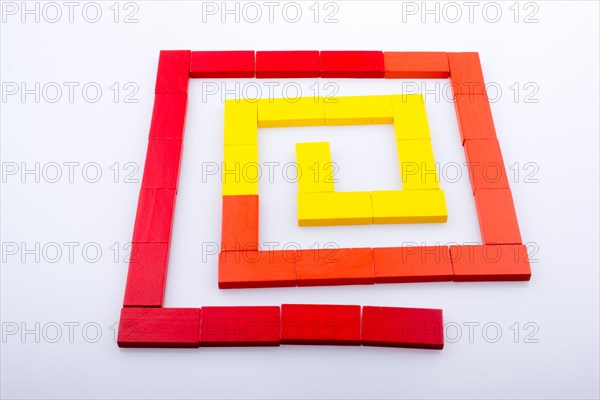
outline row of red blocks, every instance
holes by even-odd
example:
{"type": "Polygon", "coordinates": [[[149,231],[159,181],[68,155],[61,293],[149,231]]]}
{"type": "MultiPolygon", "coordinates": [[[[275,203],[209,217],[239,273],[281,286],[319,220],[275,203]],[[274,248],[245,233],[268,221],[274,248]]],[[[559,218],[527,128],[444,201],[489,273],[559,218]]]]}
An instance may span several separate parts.
{"type": "Polygon", "coordinates": [[[278,346],[282,344],[317,345],[358,345],[442,349],[444,344],[442,310],[432,309],[361,306],[355,305],[329,305],[286,304],[279,306],[251,306],[184,308],[122,308],[117,342],[120,347],[184,347],[245,346],[278,346]]]}

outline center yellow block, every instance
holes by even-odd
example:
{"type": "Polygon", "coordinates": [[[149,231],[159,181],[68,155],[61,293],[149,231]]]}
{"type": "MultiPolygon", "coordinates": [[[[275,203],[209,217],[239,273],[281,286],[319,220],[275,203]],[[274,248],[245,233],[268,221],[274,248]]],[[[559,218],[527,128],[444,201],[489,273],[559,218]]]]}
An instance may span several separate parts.
{"type": "Polygon", "coordinates": [[[319,192],[334,192],[334,171],[331,159],[330,146],[328,142],[308,142],[306,143],[300,143],[296,144],[296,164],[298,171],[298,188],[300,193],[319,192]]]}
{"type": "Polygon", "coordinates": [[[262,99],[258,101],[258,127],[268,128],[273,127],[315,126],[321,126],[325,124],[325,109],[322,97],[304,97],[302,98],[294,98],[262,99]]]}
{"type": "Polygon", "coordinates": [[[394,118],[391,100],[390,96],[380,96],[354,96],[325,98],[325,125],[356,125],[379,124],[391,124],[394,118]]]}
{"type": "Polygon", "coordinates": [[[319,226],[371,224],[373,218],[370,192],[331,192],[327,193],[298,193],[298,226],[319,226]]]}
{"type": "Polygon", "coordinates": [[[447,221],[447,211],[444,192],[441,190],[402,190],[400,191],[376,191],[372,192],[373,222],[377,224],[400,223],[438,223],[447,221]]]}

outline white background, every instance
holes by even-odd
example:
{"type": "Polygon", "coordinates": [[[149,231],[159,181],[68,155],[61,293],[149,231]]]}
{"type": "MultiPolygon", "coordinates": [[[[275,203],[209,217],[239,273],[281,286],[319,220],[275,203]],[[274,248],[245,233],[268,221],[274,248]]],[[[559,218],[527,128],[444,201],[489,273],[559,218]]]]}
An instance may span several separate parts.
{"type": "MultiPolygon", "coordinates": [[[[84,19],[81,2],[69,23],[68,6],[58,2],[63,18],[52,24],[56,10],[38,3],[41,16],[21,15],[22,3],[3,2],[1,37],[2,228],[1,311],[2,315],[1,390],[2,398],[341,398],[482,398],[486,397],[599,398],[598,264],[598,130],[598,3],[590,2],[492,3],[478,3],[470,23],[467,4],[427,3],[440,13],[424,15],[422,3],[354,2],[321,3],[317,24],[310,3],[301,3],[302,17],[297,24],[284,20],[281,2],[270,23],[267,6],[260,2],[263,18],[252,24],[255,10],[238,5],[241,19],[203,14],[202,2],[140,2],[119,5],[118,23],[110,3],[101,4],[102,16],[95,24],[84,19]],[[220,178],[202,176],[203,168],[222,161],[222,87],[217,95],[206,96],[207,81],[192,80],[165,304],[170,307],[213,305],[275,305],[292,302],[431,307],[443,308],[448,330],[445,350],[437,351],[360,347],[350,348],[295,346],[264,348],[173,350],[117,348],[114,338],[126,277],[126,245],[131,237],[151,115],[157,56],[160,49],[367,49],[397,51],[480,51],[486,82],[495,82],[502,92],[492,109],[509,176],[523,238],[535,250],[530,283],[444,283],[219,291],[217,287],[217,256],[203,252],[203,247],[220,239],[220,178]],[[103,93],[95,104],[81,94],[85,83],[97,83],[103,93]],[[41,98],[8,94],[14,87],[34,89],[39,81],[41,98]],[[137,103],[124,103],[123,95],[138,87],[137,103]],[[323,23],[324,16],[336,8],[335,23],[323,23]],[[78,83],[71,103],[66,82],[78,83]],[[66,163],[78,162],[70,183],[66,163]],[[136,23],[122,23],[125,15],[135,11],[136,23]],[[35,169],[39,162],[40,180],[22,169],[35,169]],[[62,97],[53,103],[56,84],[63,88],[62,97]],[[124,175],[132,170],[137,183],[126,183],[124,175]],[[116,82],[121,91],[116,103],[111,86],[116,82]],[[97,166],[103,177],[91,184],[97,166]],[[498,7],[502,12],[498,22],[492,22],[498,7]],[[53,184],[57,169],[60,164],[61,179],[53,184]],[[458,9],[463,17],[453,23],[458,9]]],[[[297,228],[294,183],[286,181],[276,167],[274,180],[261,180],[261,241],[308,245],[334,242],[344,247],[481,241],[468,178],[441,181],[448,203],[449,223],[440,225],[297,228]]],[[[360,126],[260,130],[260,162],[293,162],[295,142],[330,140],[334,161],[340,165],[338,190],[400,189],[392,126],[360,126]]],[[[426,99],[436,160],[442,165],[465,162],[452,104],[432,93],[426,99]]],[[[313,95],[308,87],[332,82],[342,95],[401,93],[413,87],[401,80],[300,80],[303,95],[313,95]]],[[[235,80],[207,82],[231,89],[235,89],[235,80]]],[[[252,80],[241,80],[238,93],[253,86],[252,80]]],[[[426,89],[448,83],[428,80],[426,89]]],[[[93,6],[88,6],[86,18],[94,18],[93,6]]]]}

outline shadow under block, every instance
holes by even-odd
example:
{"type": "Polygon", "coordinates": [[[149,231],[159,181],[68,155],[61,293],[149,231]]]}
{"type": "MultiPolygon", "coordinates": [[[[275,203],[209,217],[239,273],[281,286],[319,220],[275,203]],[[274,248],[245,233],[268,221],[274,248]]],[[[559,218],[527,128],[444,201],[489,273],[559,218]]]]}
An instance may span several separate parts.
{"type": "Polygon", "coordinates": [[[258,162],[258,145],[233,145],[224,147],[224,159],[222,175],[222,196],[233,195],[258,195],[258,184],[260,177],[260,168],[258,162]]]}
{"type": "Polygon", "coordinates": [[[297,276],[296,267],[296,251],[292,250],[283,250],[279,251],[251,251],[229,252],[221,252],[219,259],[218,280],[220,289],[256,288],[273,287],[291,287],[296,286],[296,280],[297,276]]]}
{"type": "Polygon", "coordinates": [[[379,51],[320,51],[321,73],[321,78],[384,78],[385,73],[383,52],[379,51]]]}
{"type": "Polygon", "coordinates": [[[384,52],[385,78],[416,79],[443,79],[448,78],[450,73],[447,53],[443,52],[384,52]]]}
{"type": "Polygon", "coordinates": [[[184,133],[188,97],[187,93],[156,93],[155,97],[149,135],[149,139],[183,139],[184,133]]]}
{"type": "Polygon", "coordinates": [[[213,346],[280,346],[280,327],[281,319],[280,306],[233,306],[231,307],[202,307],[201,312],[200,335],[200,346],[208,347],[213,346]]]}
{"type": "Polygon", "coordinates": [[[371,194],[368,192],[332,192],[328,193],[323,192],[319,193],[298,193],[298,226],[318,226],[371,224],[373,219],[371,200],[371,194]]]}
{"type": "Polygon", "coordinates": [[[405,95],[394,95],[390,96],[393,110],[393,123],[396,140],[430,140],[430,132],[424,99],[421,94],[409,94],[405,95]]]}
{"type": "Polygon", "coordinates": [[[493,140],[497,139],[495,127],[489,102],[486,95],[476,95],[470,96],[466,95],[462,95],[455,98],[455,109],[461,138],[463,145],[466,140],[480,140],[482,139],[493,140]]]}
{"type": "Polygon", "coordinates": [[[328,286],[337,285],[370,284],[374,284],[374,275],[372,253],[372,249],[368,248],[325,248],[316,250],[299,250],[297,254],[297,270],[298,286],[328,286]]]}
{"type": "Polygon", "coordinates": [[[255,66],[254,51],[192,51],[189,67],[189,74],[191,78],[254,78],[255,66]]]}
{"type": "Polygon", "coordinates": [[[497,140],[466,140],[464,143],[464,149],[469,169],[469,174],[473,192],[478,189],[509,189],[509,185],[502,155],[499,144],[497,140]]]}
{"type": "Polygon", "coordinates": [[[362,314],[362,344],[368,346],[404,347],[409,348],[442,349],[444,345],[443,326],[443,317],[441,309],[428,309],[385,307],[364,306],[362,314]]]}
{"type": "Polygon", "coordinates": [[[221,251],[254,251],[258,250],[259,231],[259,195],[222,196],[222,223],[221,246],[221,251]]]}
{"type": "Polygon", "coordinates": [[[325,125],[356,125],[379,124],[391,124],[394,118],[390,96],[346,96],[344,97],[333,97],[324,99],[325,109],[325,125]]]}
{"type": "Polygon", "coordinates": [[[512,193],[510,189],[479,189],[474,192],[475,201],[480,227],[483,244],[521,244],[522,240],[513,201],[512,193]]]}
{"type": "Polygon", "coordinates": [[[531,277],[531,270],[526,245],[462,245],[449,247],[452,260],[453,276],[453,281],[528,281],[531,277]]]}
{"type": "Polygon", "coordinates": [[[173,220],[176,193],[176,189],[148,189],[142,188],[139,195],[138,204],[135,222],[132,242],[137,243],[166,243],[170,242],[173,220]]]}
{"type": "Polygon", "coordinates": [[[281,344],[326,345],[360,345],[361,335],[361,307],[357,305],[330,305],[308,304],[282,304],[281,309],[282,322],[281,333],[281,344]]]}
{"type": "Polygon", "coordinates": [[[447,211],[444,192],[440,190],[403,190],[399,191],[375,191],[371,193],[373,212],[373,223],[378,224],[401,223],[439,223],[447,221],[447,211]]]}
{"type": "Polygon", "coordinates": [[[453,273],[449,250],[447,246],[408,246],[406,247],[380,248],[374,248],[373,253],[375,277],[375,283],[398,283],[421,282],[452,281],[452,277],[453,273]]]}
{"type": "Polygon", "coordinates": [[[309,142],[305,143],[296,143],[296,164],[298,172],[298,188],[300,193],[334,192],[334,183],[333,166],[331,159],[330,146],[328,142],[309,142]]]}
{"type": "Polygon", "coordinates": [[[243,100],[225,100],[224,123],[224,142],[225,146],[238,145],[258,145],[257,105],[256,101],[243,100]]]}
{"type": "Polygon", "coordinates": [[[437,166],[435,162],[431,140],[396,140],[402,184],[403,190],[427,189],[432,190],[439,189],[439,181],[437,171],[437,166]]]}
{"type": "Polygon", "coordinates": [[[294,99],[292,98],[262,99],[258,101],[258,127],[264,128],[275,127],[317,126],[325,125],[325,106],[322,97],[303,97],[294,99]]]}
{"type": "Polygon", "coordinates": [[[479,56],[478,52],[464,52],[460,53],[448,53],[448,61],[450,72],[450,78],[453,90],[455,96],[460,95],[485,95],[487,94],[479,56]]]}
{"type": "Polygon", "coordinates": [[[139,347],[162,348],[178,347],[185,348],[199,348],[200,334],[200,308],[123,308],[121,312],[117,342],[119,347],[139,347]]]}
{"type": "Polygon", "coordinates": [[[256,54],[256,79],[267,78],[316,78],[320,76],[320,58],[319,51],[258,51],[256,54]]]}
{"type": "Polygon", "coordinates": [[[142,182],[142,188],[156,188],[177,189],[182,152],[182,139],[150,139],[148,144],[142,182]]]}
{"type": "Polygon", "coordinates": [[[187,50],[161,50],[159,56],[155,93],[187,93],[188,87],[191,51],[187,50]]]}
{"type": "Polygon", "coordinates": [[[132,243],[123,306],[126,307],[162,307],[164,297],[168,263],[169,243],[132,243]]]}

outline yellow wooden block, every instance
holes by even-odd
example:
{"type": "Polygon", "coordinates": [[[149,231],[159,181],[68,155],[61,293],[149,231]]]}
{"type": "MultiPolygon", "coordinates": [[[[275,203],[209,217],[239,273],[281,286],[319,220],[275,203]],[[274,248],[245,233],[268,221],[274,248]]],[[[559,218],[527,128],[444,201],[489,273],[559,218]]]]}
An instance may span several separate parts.
{"type": "Polygon", "coordinates": [[[298,173],[298,187],[300,193],[329,192],[334,192],[334,186],[333,165],[331,161],[330,147],[328,142],[312,142],[308,143],[300,143],[296,144],[296,162],[298,173]]]}
{"type": "Polygon", "coordinates": [[[430,140],[398,140],[397,145],[398,153],[403,189],[411,190],[418,189],[439,189],[439,183],[436,164],[434,158],[431,142],[430,140]]]}
{"type": "Polygon", "coordinates": [[[258,145],[257,104],[258,103],[243,99],[241,100],[226,100],[224,110],[224,142],[225,146],[234,145],[258,145]]]}
{"type": "Polygon", "coordinates": [[[327,193],[298,193],[298,226],[305,226],[355,225],[366,224],[372,224],[372,217],[371,194],[368,192],[331,192],[327,193]]]}
{"type": "Polygon", "coordinates": [[[258,145],[234,145],[234,146],[224,146],[224,160],[222,168],[222,195],[251,195],[258,194],[258,183],[260,178],[261,172],[258,162],[258,145]]]}
{"type": "Polygon", "coordinates": [[[322,97],[305,97],[294,99],[285,98],[273,99],[262,99],[258,101],[258,127],[282,127],[305,126],[316,126],[325,125],[325,109],[322,97]]]}
{"type": "Polygon", "coordinates": [[[444,193],[442,190],[403,190],[399,191],[372,191],[373,222],[377,224],[400,223],[438,223],[447,221],[447,211],[444,193]]]}
{"type": "Polygon", "coordinates": [[[391,124],[393,121],[393,112],[390,96],[351,96],[347,97],[336,97],[324,99],[325,107],[325,125],[354,125],[377,124],[391,124]]]}
{"type": "Polygon", "coordinates": [[[404,95],[392,95],[391,100],[394,117],[394,128],[396,140],[410,140],[417,139],[430,140],[430,133],[424,100],[422,94],[408,94],[404,95]]]}

